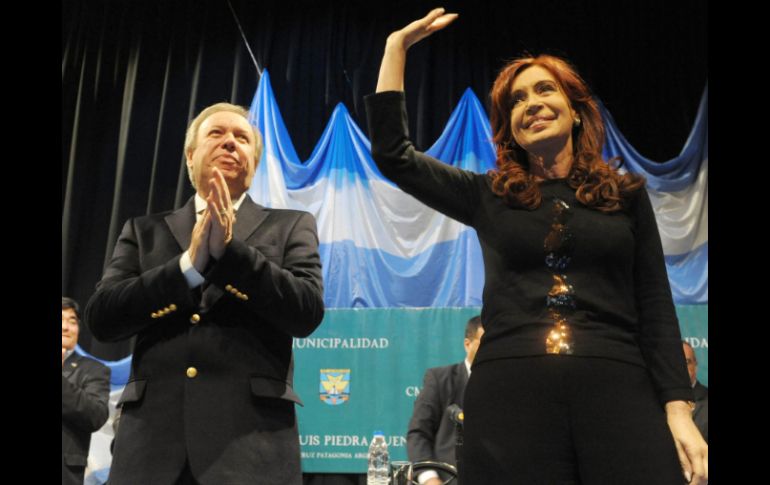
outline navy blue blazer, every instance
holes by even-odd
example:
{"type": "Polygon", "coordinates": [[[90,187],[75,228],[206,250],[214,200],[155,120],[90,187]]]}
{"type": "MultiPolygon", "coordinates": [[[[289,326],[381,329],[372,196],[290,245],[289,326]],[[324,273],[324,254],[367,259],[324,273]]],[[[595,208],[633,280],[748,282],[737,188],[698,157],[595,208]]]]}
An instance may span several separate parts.
{"type": "Polygon", "coordinates": [[[407,435],[407,452],[409,461],[413,462],[430,460],[449,463],[456,466],[455,450],[456,438],[456,428],[447,411],[447,407],[452,404],[458,404],[462,409],[464,392],[469,377],[464,361],[459,363],[442,367],[431,368],[426,371],[422,389],[414,404],[413,414],[410,420],[407,435]]]}
{"type": "Polygon", "coordinates": [[[263,208],[246,197],[236,215],[233,238],[219,261],[213,261],[203,274],[208,283],[201,296],[200,288],[190,289],[179,267],[180,256],[188,249],[195,220],[193,197],[179,210],[127,220],[105,273],[87,307],[86,320],[96,338],[108,342],[136,336],[131,376],[119,403],[122,407],[121,424],[117,432],[109,484],[114,485],[145,483],[174,484],[187,459],[194,478],[203,485],[238,484],[301,484],[301,475],[298,433],[294,405],[301,402],[293,389],[292,337],[306,337],[318,327],[324,314],[322,278],[315,218],[307,212],[263,208]]]}
{"type": "Polygon", "coordinates": [[[72,353],[64,362],[62,369],[62,484],[75,484],[82,485],[92,433],[100,429],[109,417],[110,369],[97,361],[72,353]]]}

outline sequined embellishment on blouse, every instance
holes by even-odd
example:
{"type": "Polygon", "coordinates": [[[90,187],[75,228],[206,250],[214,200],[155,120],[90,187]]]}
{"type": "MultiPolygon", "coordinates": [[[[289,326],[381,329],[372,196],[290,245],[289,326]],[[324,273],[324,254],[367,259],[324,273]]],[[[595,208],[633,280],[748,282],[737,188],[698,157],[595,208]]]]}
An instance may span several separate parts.
{"type": "Polygon", "coordinates": [[[546,339],[546,352],[550,354],[572,354],[574,350],[574,343],[571,332],[569,317],[575,310],[575,295],[573,287],[569,283],[564,272],[568,266],[575,249],[575,238],[567,223],[573,214],[569,205],[559,198],[554,198],[551,211],[552,217],[551,228],[544,241],[545,262],[552,275],[553,284],[546,298],[546,305],[554,324],[546,339]]]}

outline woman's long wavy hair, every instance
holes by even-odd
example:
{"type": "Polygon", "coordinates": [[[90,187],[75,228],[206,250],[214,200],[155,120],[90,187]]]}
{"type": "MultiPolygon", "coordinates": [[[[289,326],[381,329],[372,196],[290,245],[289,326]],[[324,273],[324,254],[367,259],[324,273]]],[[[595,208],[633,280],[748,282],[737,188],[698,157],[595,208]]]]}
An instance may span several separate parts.
{"type": "Polygon", "coordinates": [[[622,162],[618,156],[606,163],[602,157],[602,149],[605,138],[605,130],[598,106],[585,82],[569,62],[558,57],[545,55],[515,59],[504,67],[496,79],[491,92],[491,124],[497,155],[496,163],[497,169],[490,171],[493,192],[504,199],[509,206],[536,209],[541,204],[541,194],[539,186],[529,171],[529,159],[526,151],[514,142],[511,126],[511,112],[513,107],[512,86],[517,76],[530,66],[540,66],[550,72],[556,79],[581,121],[572,131],[573,147],[573,162],[568,178],[568,183],[576,192],[576,198],[587,207],[604,212],[614,212],[622,209],[630,196],[645,185],[645,178],[632,174],[620,174],[617,169],[622,162]]]}

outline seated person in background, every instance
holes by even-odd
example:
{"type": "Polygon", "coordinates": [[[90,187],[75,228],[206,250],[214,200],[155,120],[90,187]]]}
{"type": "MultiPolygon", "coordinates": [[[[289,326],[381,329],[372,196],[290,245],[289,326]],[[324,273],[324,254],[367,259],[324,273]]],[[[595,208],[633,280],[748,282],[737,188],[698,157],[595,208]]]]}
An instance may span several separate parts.
{"type": "MultiPolygon", "coordinates": [[[[429,461],[445,462],[457,466],[457,461],[455,455],[456,427],[447,408],[452,404],[457,404],[462,408],[463,396],[471,371],[471,366],[484,331],[481,322],[480,316],[476,316],[467,321],[464,342],[466,356],[465,361],[446,366],[427,369],[424,378],[423,387],[416,401],[407,436],[407,451],[410,462],[429,461]]],[[[417,478],[420,484],[439,485],[443,482],[439,477],[439,471],[427,470],[420,473],[417,478]]]]}

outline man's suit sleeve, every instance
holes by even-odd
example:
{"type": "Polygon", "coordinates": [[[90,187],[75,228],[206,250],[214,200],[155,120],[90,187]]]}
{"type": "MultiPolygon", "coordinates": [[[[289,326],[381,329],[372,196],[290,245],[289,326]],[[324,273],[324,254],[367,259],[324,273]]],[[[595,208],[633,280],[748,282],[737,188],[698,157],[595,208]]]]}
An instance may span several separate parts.
{"type": "Polygon", "coordinates": [[[114,249],[112,258],[101,280],[97,285],[97,290],[87,304],[84,320],[95,337],[104,342],[121,340],[134,335],[146,327],[158,323],[158,319],[153,319],[151,315],[159,310],[174,304],[177,310],[196,307],[179,264],[181,253],[163,264],[141,272],[139,243],[137,236],[136,219],[129,219],[125,224],[114,249]]]}
{"type": "Polygon", "coordinates": [[[249,298],[241,302],[262,319],[294,337],[305,337],[314,331],[320,323],[324,314],[323,291],[321,263],[318,249],[319,241],[314,216],[305,212],[297,212],[298,216],[292,221],[286,221],[292,226],[283,250],[283,261],[280,266],[268,260],[260,250],[241,241],[234,239],[229,243],[221,259],[205,273],[206,280],[222,288],[233,287],[249,298]]]}
{"type": "Polygon", "coordinates": [[[83,431],[93,432],[101,428],[108,419],[109,411],[108,405],[110,388],[110,371],[108,367],[96,362],[81,361],[81,369],[76,383],[71,382],[62,374],[62,420],[83,431]]]}
{"type": "Polygon", "coordinates": [[[438,461],[434,453],[436,436],[443,414],[441,406],[439,383],[433,369],[427,369],[424,378],[423,387],[415,402],[413,414],[410,420],[407,436],[407,452],[409,461],[414,462],[429,460],[438,461]]]}

